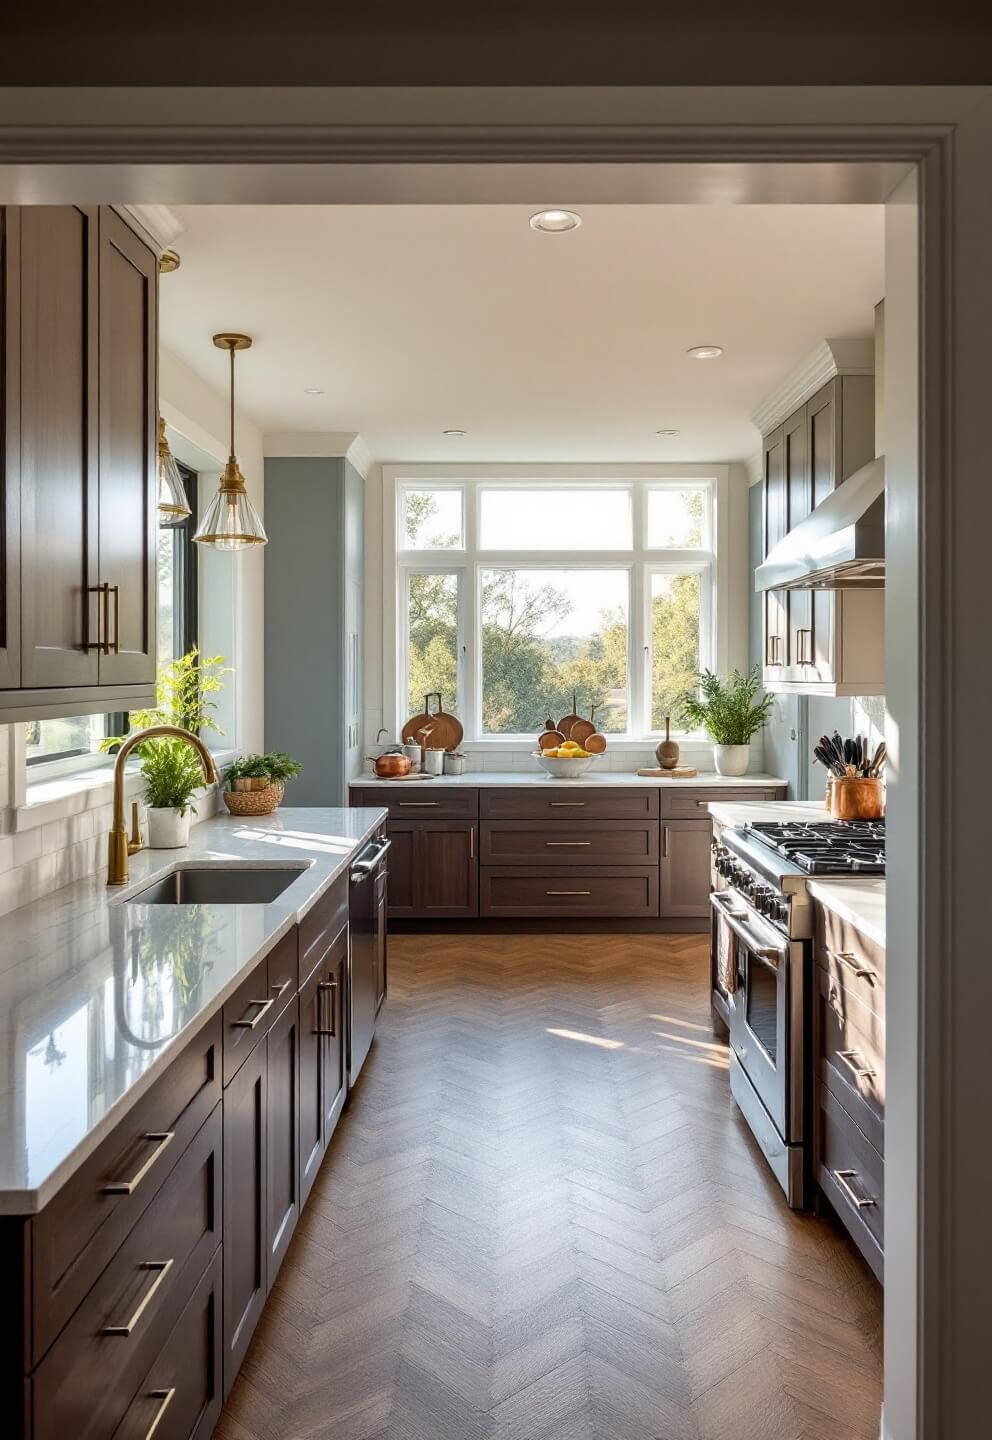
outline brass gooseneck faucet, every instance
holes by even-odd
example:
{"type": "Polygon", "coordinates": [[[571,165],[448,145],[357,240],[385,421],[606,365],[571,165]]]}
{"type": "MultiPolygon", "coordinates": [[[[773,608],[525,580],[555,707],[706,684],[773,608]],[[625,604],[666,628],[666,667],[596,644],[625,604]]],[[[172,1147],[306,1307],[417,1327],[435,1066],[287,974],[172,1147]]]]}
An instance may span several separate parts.
{"type": "Polygon", "coordinates": [[[155,737],[169,736],[186,741],[197,751],[201,762],[205,784],[217,783],[218,775],[213,758],[204,743],[194,733],[177,726],[162,724],[135,732],[124,741],[116,755],[113,776],[113,818],[108,840],[108,886],[122,886],[128,882],[128,853],[141,846],[129,846],[125,821],[124,792],[124,765],[127,757],[135,746],[155,737]]]}

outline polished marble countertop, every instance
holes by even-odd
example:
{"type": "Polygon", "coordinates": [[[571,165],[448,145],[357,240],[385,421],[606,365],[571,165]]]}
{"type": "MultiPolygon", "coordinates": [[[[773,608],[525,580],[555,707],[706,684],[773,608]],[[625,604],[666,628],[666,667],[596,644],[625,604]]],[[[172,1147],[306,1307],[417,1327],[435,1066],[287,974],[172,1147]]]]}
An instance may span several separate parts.
{"type": "Polygon", "coordinates": [[[719,823],[728,826],[744,826],[758,822],[824,822],[830,819],[824,804],[820,802],[788,801],[720,801],[711,802],[707,807],[712,818],[719,823]]]}
{"type": "Polygon", "coordinates": [[[807,882],[807,891],[811,898],[847,921],[863,935],[884,948],[886,943],[886,881],[882,878],[818,877],[807,882]]]}
{"type": "Polygon", "coordinates": [[[103,871],[8,914],[0,923],[0,1037],[4,1062],[0,1071],[0,1214],[36,1212],[85,1160],[187,1043],[236,989],[246,969],[269,952],[347,868],[355,853],[385,819],[385,811],[371,808],[288,808],[258,819],[216,817],[193,827],[189,846],[179,851],[145,850],[131,857],[129,886],[109,891],[103,871]],[[190,864],[304,865],[299,877],[271,904],[179,906],[124,903],[153,879],[190,864]]]}
{"type": "Polygon", "coordinates": [[[595,765],[578,778],[560,778],[549,776],[534,763],[534,769],[515,771],[470,771],[461,776],[429,776],[422,781],[380,779],[372,774],[366,774],[350,781],[351,788],[417,788],[422,784],[438,785],[467,788],[519,787],[559,785],[571,788],[638,787],[737,789],[785,787],[787,781],[762,773],[750,773],[740,777],[729,777],[701,770],[695,778],[679,778],[640,776],[633,772],[605,770],[596,772],[595,765]]]}

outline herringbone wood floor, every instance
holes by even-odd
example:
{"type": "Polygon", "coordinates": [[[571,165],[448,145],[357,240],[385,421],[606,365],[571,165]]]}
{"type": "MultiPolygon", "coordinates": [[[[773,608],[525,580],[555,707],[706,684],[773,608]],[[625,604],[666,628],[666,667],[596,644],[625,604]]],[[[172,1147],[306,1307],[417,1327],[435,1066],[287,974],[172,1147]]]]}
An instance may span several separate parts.
{"type": "Polygon", "coordinates": [[[881,1379],[881,1296],[847,1240],[828,1222],[790,1214],[729,1096],[725,1049],[711,1035],[706,994],[706,940],[687,936],[405,936],[390,940],[390,998],[372,1055],[345,1114],[218,1430],[219,1440],[706,1440],[878,1440],[881,1379]]]}

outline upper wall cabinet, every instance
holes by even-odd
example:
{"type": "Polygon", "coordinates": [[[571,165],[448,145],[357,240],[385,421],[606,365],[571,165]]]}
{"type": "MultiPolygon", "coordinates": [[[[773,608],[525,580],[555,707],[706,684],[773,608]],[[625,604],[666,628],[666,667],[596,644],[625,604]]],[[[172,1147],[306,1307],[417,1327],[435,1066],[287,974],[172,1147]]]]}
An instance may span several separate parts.
{"type": "MultiPolygon", "coordinates": [[[[764,594],[763,684],[768,691],[833,695],[884,694],[884,590],[855,591],[791,590],[764,594]]],[[[874,377],[862,374],[834,376],[763,440],[764,555],[833,490],[874,457],[874,377]]]]}
{"type": "Polygon", "coordinates": [[[3,213],[3,605],[0,626],[0,721],[127,709],[153,702],[155,673],[157,321],[157,258],[109,207],[8,207],[3,213]]]}

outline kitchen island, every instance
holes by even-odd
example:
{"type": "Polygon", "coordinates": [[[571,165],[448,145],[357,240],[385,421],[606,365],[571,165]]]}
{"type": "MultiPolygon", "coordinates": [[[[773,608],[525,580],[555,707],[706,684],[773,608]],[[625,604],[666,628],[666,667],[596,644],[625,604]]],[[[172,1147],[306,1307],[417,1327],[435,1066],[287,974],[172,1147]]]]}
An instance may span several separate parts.
{"type": "Polygon", "coordinates": [[[5,1371],[10,1433],[18,1437],[145,1435],[171,1410],[168,1434],[208,1434],[236,1374],[347,1096],[348,903],[350,865],[385,819],[382,809],[288,809],[260,819],[214,818],[194,828],[189,848],[135,854],[127,887],[108,890],[100,873],[6,916],[0,946],[0,987],[7,1061],[0,1101],[0,1203],[7,1334],[13,1338],[5,1371]],[[204,888],[205,904],[141,895],[178,871],[204,888]]]}

